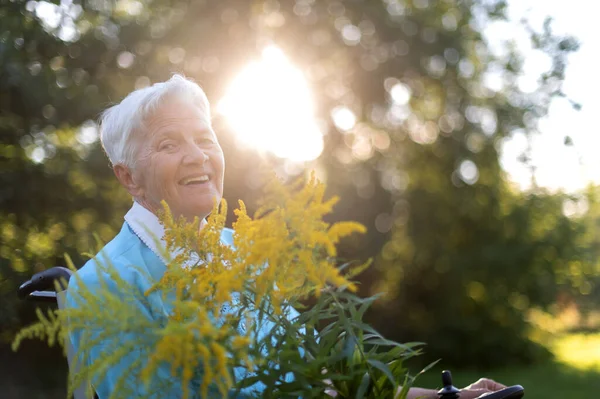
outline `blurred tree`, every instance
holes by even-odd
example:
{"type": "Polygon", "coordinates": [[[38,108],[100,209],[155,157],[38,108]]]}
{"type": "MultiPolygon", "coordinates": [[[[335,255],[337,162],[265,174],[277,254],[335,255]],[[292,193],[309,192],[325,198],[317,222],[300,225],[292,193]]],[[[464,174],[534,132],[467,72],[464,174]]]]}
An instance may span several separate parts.
{"type": "MultiPolygon", "coordinates": [[[[550,99],[560,93],[566,55],[577,48],[573,39],[554,36],[548,23],[530,34],[534,50],[549,57],[549,70],[539,77],[535,88],[524,90],[520,82],[524,59],[513,42],[503,47],[485,40],[484,29],[505,19],[505,1],[356,0],[338,1],[215,0],[211,1],[141,0],[35,2],[0,0],[0,224],[0,296],[10,298],[0,324],[9,326],[18,321],[13,298],[15,286],[33,271],[59,262],[64,251],[74,254],[90,249],[94,230],[106,241],[118,227],[129,200],[123,191],[118,189],[98,144],[94,119],[100,111],[132,90],[181,72],[198,81],[212,99],[221,98],[235,73],[269,43],[277,44],[306,75],[317,103],[317,117],[326,133],[324,154],[316,163],[327,178],[330,192],[343,196],[336,217],[357,219],[373,228],[365,241],[345,243],[344,254],[350,258],[378,255],[377,270],[366,275],[364,285],[388,291],[388,299],[371,318],[393,338],[427,341],[434,356],[468,364],[504,363],[533,358],[521,312],[527,305],[552,301],[554,283],[572,255],[573,220],[560,217],[560,201],[551,196],[522,196],[507,184],[497,157],[503,140],[518,130],[534,134],[538,117],[545,115],[550,99]]],[[[240,150],[225,121],[215,117],[228,161],[225,197],[252,202],[260,192],[257,177],[259,154],[240,150]]],[[[283,168],[288,162],[271,158],[283,168]]]]}
{"type": "MultiPolygon", "coordinates": [[[[558,205],[562,207],[563,214],[570,219],[572,224],[576,226],[577,233],[570,242],[569,252],[561,257],[555,277],[557,290],[555,297],[557,301],[555,309],[550,309],[557,313],[575,304],[580,316],[579,324],[571,327],[597,328],[597,322],[593,318],[600,296],[600,266],[599,262],[600,244],[597,233],[600,225],[600,186],[590,186],[581,193],[563,196],[558,205]]],[[[554,255],[556,251],[551,251],[550,256],[554,255]]]]}
{"type": "Polygon", "coordinates": [[[9,340],[17,325],[19,305],[16,301],[16,287],[35,271],[40,271],[54,264],[63,264],[62,254],[68,251],[81,261],[80,253],[93,247],[92,229],[106,240],[115,232],[116,208],[124,205],[125,196],[117,191],[104,157],[94,149],[97,133],[93,119],[107,95],[102,84],[96,85],[91,77],[99,68],[99,50],[83,54],[82,49],[102,43],[90,36],[80,40],[65,40],[63,29],[81,14],[81,6],[65,4],[62,8],[46,2],[1,1],[0,6],[0,233],[0,293],[4,307],[0,320],[3,341],[9,340]],[[50,18],[63,17],[63,26],[50,18]],[[48,19],[41,20],[36,14],[44,14],[48,19]]]}

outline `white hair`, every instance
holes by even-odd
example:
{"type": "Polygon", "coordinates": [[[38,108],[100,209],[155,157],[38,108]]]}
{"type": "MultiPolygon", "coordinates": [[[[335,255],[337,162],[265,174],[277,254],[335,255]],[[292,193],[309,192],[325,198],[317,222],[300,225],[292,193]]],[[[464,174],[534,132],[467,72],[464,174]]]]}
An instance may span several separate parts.
{"type": "Polygon", "coordinates": [[[199,108],[210,122],[210,109],[207,97],[203,90],[194,82],[176,73],[168,81],[155,84],[151,86],[133,91],[119,103],[105,110],[100,116],[100,139],[103,147],[112,165],[122,164],[130,168],[135,168],[138,145],[145,129],[144,123],[146,119],[162,105],[166,98],[170,99],[186,101],[199,108]]]}

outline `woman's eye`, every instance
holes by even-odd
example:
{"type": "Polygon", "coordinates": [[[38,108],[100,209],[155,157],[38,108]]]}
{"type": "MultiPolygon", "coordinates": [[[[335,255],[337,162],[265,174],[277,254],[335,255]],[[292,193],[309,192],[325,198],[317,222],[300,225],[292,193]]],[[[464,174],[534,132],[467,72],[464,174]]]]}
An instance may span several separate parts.
{"type": "Polygon", "coordinates": [[[168,150],[166,151],[171,150],[175,148],[175,144],[171,142],[163,142],[165,143],[161,143],[159,147],[159,151],[168,150]]]}
{"type": "Polygon", "coordinates": [[[196,139],[196,143],[199,144],[213,144],[214,142],[214,140],[210,138],[206,137],[202,138],[200,138],[196,139]]]}

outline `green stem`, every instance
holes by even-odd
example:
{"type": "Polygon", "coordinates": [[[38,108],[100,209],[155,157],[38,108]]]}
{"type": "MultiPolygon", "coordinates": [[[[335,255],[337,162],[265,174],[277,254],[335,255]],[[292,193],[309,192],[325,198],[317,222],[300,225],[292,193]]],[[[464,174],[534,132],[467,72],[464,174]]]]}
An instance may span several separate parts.
{"type": "MultiPolygon", "coordinates": [[[[358,348],[360,354],[367,367],[367,372],[373,382],[374,380],[374,376],[372,368],[368,362],[365,355],[361,345],[357,343],[358,341],[357,337],[352,329],[350,329],[350,333],[352,337],[355,341],[358,348]]],[[[342,304],[339,301],[337,297],[332,290],[331,294],[336,304],[343,310],[342,304]]],[[[379,390],[377,384],[373,384],[377,394],[375,397],[380,397],[379,390]]]]}

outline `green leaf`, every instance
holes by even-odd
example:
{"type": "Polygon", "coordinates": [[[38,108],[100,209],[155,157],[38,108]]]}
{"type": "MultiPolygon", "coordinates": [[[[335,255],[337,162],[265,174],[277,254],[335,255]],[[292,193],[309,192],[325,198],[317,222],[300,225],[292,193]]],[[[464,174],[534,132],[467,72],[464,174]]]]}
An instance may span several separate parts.
{"type": "Polygon", "coordinates": [[[368,374],[364,374],[362,378],[355,397],[357,399],[363,399],[368,390],[370,385],[371,385],[371,379],[369,375],[368,374]]]}
{"type": "Polygon", "coordinates": [[[382,362],[377,360],[372,359],[368,359],[367,362],[371,365],[384,373],[384,374],[393,385],[395,383],[395,379],[393,374],[388,366],[382,362]]]}

